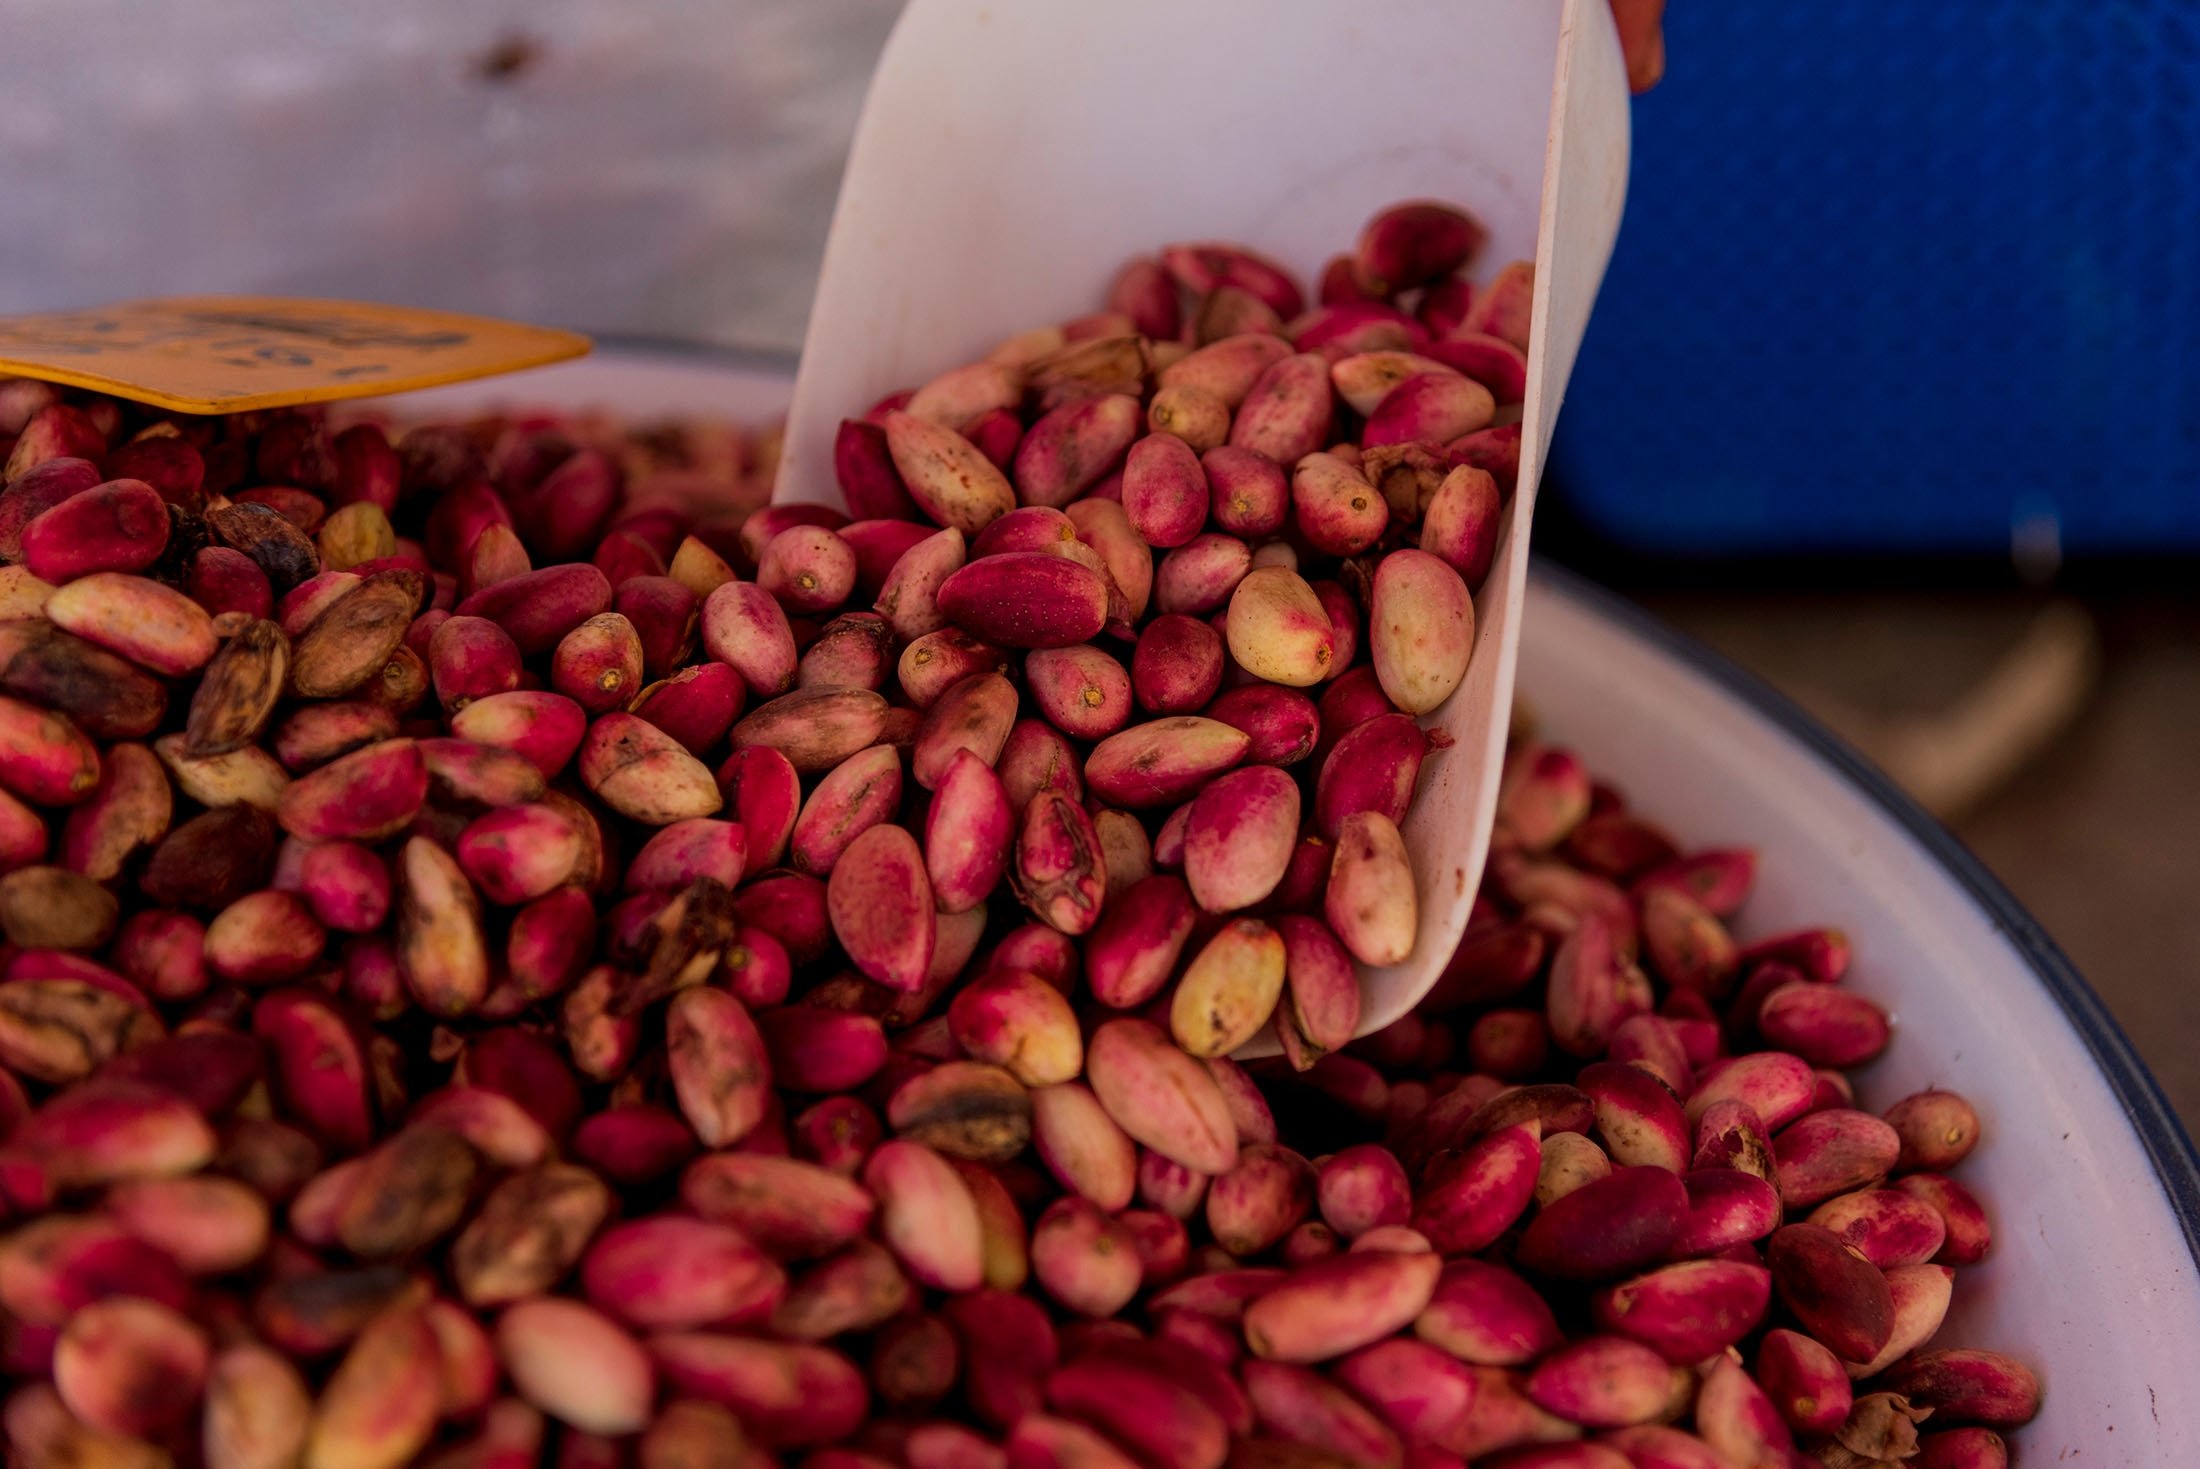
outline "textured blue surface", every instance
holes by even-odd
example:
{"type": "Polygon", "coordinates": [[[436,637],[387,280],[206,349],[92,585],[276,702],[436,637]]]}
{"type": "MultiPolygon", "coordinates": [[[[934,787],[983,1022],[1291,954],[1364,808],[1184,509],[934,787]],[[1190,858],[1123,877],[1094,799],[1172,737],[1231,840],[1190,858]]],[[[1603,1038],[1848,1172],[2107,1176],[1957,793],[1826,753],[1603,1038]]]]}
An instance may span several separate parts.
{"type": "Polygon", "coordinates": [[[1900,6],[1842,3],[1671,6],[1667,80],[1636,105],[1634,169],[1622,234],[1569,390],[1553,460],[1553,481],[1589,527],[1626,546],[1662,552],[2004,551],[2019,523],[2054,524],[2066,553],[2200,549],[2200,4],[2192,0],[1948,0],[1900,6]]]}

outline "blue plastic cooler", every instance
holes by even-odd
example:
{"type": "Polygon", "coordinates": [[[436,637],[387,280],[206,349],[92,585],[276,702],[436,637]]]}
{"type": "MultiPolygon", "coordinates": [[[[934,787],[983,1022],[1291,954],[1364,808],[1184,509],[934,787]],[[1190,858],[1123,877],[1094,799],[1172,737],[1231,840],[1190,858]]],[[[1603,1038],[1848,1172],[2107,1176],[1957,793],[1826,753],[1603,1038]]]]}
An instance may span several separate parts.
{"type": "Polygon", "coordinates": [[[1571,384],[1552,462],[1552,485],[1593,533],[1643,553],[1734,555],[1844,551],[1991,554],[2046,536],[2066,554],[2179,552],[2200,548],[2200,0],[1936,0],[1932,3],[1681,4],[1668,10],[1669,75],[1636,109],[1634,168],[1623,231],[1571,384]]]}

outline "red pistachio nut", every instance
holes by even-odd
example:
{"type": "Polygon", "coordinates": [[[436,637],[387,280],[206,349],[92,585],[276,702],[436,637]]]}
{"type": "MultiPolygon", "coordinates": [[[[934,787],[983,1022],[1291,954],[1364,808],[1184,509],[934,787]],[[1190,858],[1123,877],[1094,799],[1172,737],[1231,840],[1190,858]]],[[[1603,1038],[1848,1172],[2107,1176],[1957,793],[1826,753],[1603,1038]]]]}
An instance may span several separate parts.
{"type": "Polygon", "coordinates": [[[962,435],[902,410],[886,413],[883,423],[889,454],[910,496],[930,519],[971,536],[1015,506],[1015,494],[1004,475],[962,435]]]}
{"type": "Polygon", "coordinates": [[[1440,1152],[1427,1163],[1411,1215],[1412,1226],[1429,1238],[1439,1251],[1448,1254],[1474,1253],[1487,1247],[1519,1220],[1533,1197],[1540,1166],[1539,1126],[1531,1122],[1498,1128],[1460,1152],[1440,1152]]]}
{"type": "Polygon", "coordinates": [[[1902,1171],[1944,1171],[1962,1161],[1977,1144],[1981,1128],[1977,1114],[1966,1099],[1949,1091],[1929,1090],[1906,1097],[1887,1109],[1884,1118],[1900,1138],[1901,1150],[1895,1166],[1902,1171]]]}
{"type": "Polygon", "coordinates": [[[865,830],[850,843],[832,869],[827,896],[833,932],[858,968],[878,982],[903,991],[914,991],[924,983],[932,958],[937,929],[929,877],[914,838],[898,827],[879,825],[865,830]]]}
{"type": "Polygon", "coordinates": [[[1522,1238],[1515,1256],[1532,1270],[1564,1279],[1590,1280],[1617,1277],[1663,1256],[1679,1233],[1687,1213],[1687,1193],[1676,1176],[1662,1168],[1641,1166],[1617,1169],[1607,1177],[1584,1186],[1536,1214],[1522,1238]]]}
{"type": "Polygon", "coordinates": [[[592,1243],[580,1266],[580,1282],[589,1299],[607,1314],[638,1330],[678,1330],[737,1320],[756,1320],[769,1313],[786,1289],[785,1275],[743,1233],[725,1224],[667,1215],[625,1221],[606,1230],[592,1243]]]}
{"type": "Polygon", "coordinates": [[[881,1144],[864,1168],[864,1183],[880,1203],[879,1225],[883,1238],[915,1280],[929,1287],[953,1291],[975,1290],[984,1280],[982,1234],[978,1212],[966,1185],[942,1157],[919,1144],[898,1140],[881,1144]]]}
{"type": "Polygon", "coordinates": [[[1362,230],[1354,260],[1357,280],[1377,295],[1387,296],[1402,290],[1440,282],[1470,262],[1487,237],[1484,229],[1473,217],[1442,203],[1417,201],[1390,206],[1373,216],[1362,230]]]}
{"type": "Polygon", "coordinates": [[[1839,1361],[1829,1349],[1809,1336],[1782,1328],[1767,1332],[1759,1347],[1753,1375],[1782,1418],[1799,1434],[1826,1434],[1838,1429],[1848,1416],[1853,1398],[1850,1382],[1839,1361]]]}
{"type": "Polygon", "coordinates": [[[1850,1067],[1866,1064],[1886,1049],[1892,1028],[1886,1013],[1869,1000],[1839,988],[1807,981],[1794,981],[1766,994],[1755,1019],[1758,1032],[1770,1043],[1800,1056],[1815,1066],[1850,1067]]]}
{"type": "Polygon", "coordinates": [[[1692,1171],[1683,1178],[1689,1208],[1672,1253],[1683,1257],[1710,1254],[1739,1244],[1766,1238],[1780,1222],[1781,1206],[1777,1192],[1768,1181],[1752,1174],[1724,1169],[1692,1171]]]}
{"type": "Polygon", "coordinates": [[[1818,1206],[1806,1221],[1831,1229],[1846,1245],[1882,1269],[1929,1262],[1939,1254],[1947,1237],[1947,1221],[1925,1200],[1892,1188],[1869,1188],[1835,1197],[1818,1206]]]}
{"type": "Polygon", "coordinates": [[[1086,1198],[1073,1197],[1056,1200],[1034,1224],[1030,1244],[1031,1270],[1041,1288],[1067,1311],[1094,1318],[1110,1317],[1125,1308],[1141,1286],[1145,1269],[1129,1229],[1086,1198]]]}
{"type": "Polygon", "coordinates": [[[1170,1372],[1162,1362],[1146,1362],[1131,1350],[1101,1350],[1071,1360],[1049,1374],[1044,1389],[1047,1405],[1058,1412],[1098,1427],[1136,1451],[1141,1459],[1178,1469],[1220,1465],[1228,1452],[1229,1428],[1210,1400],[1170,1372]]]}
{"type": "Polygon", "coordinates": [[[202,1427],[202,1452],[209,1469],[263,1469],[296,1462],[304,1449],[313,1407],[305,1381],[294,1366],[277,1352],[253,1342],[226,1346],[212,1357],[206,1378],[206,1398],[202,1427]]]}
{"type": "Polygon", "coordinates": [[[665,1020],[670,1078],[683,1115],[706,1147],[725,1147],[741,1140],[762,1121],[770,1098],[772,1071],[764,1039],[737,998],[708,986],[681,990],[669,1004],[665,1020]]]}
{"type": "Polygon", "coordinates": [[[1397,384],[1369,411],[1362,442],[1369,447],[1393,444],[1448,442],[1487,427],[1495,416],[1496,402],[1490,390],[1478,381],[1446,365],[1439,371],[1413,374],[1397,384]]]}
{"type": "Polygon", "coordinates": [[[1767,1051],[1732,1057],[1700,1071],[1696,1088],[1689,1097],[1687,1109],[1692,1121],[1700,1120],[1714,1103],[1725,1100],[1742,1102],[1752,1109],[1766,1131],[1774,1134],[1808,1110],[1817,1080],[1808,1063],[1785,1052],[1767,1051]]]}
{"type": "Polygon", "coordinates": [[[1781,1131],[1774,1139],[1777,1183],[1784,1203],[1795,1209],[1808,1208],[1834,1196],[1876,1183],[1892,1170],[1899,1158],[1900,1140],[1893,1128],[1870,1114],[1842,1108],[1812,1112],[1781,1131]]]}
{"type": "MultiPolygon", "coordinates": [[[[1160,613],[1204,616],[1224,611],[1238,588],[1255,567],[1252,548],[1239,537],[1205,532],[1166,554],[1151,571],[1153,604],[1160,613]]],[[[1288,638],[1276,661],[1279,666],[1306,660],[1311,629],[1280,616],[1270,623],[1288,638]]],[[[1262,565],[1280,571],[1292,571],[1292,565],[1271,561],[1262,565]]],[[[1242,640],[1248,654],[1255,648],[1250,640],[1242,640]]],[[[1233,648],[1233,655],[1244,665],[1242,656],[1233,648]]]]}
{"type": "Polygon", "coordinates": [[[1982,1204],[1962,1185],[1940,1174],[1914,1173],[1896,1180],[1893,1187],[1930,1205],[1942,1217],[1945,1233],[1944,1243],[1933,1259],[1939,1263],[1960,1266],[1979,1262],[1991,1251],[1992,1230],[1982,1204]]]}
{"type": "Polygon", "coordinates": [[[1137,398],[1121,393],[1107,393],[1066,402],[1039,415],[1017,443],[1010,468],[1022,501],[1027,506],[1061,507],[1072,503],[1115,468],[1138,433],[1141,412],[1137,398]]]}
{"type": "Polygon", "coordinates": [[[1084,774],[1091,792],[1112,805],[1142,810],[1188,798],[1211,779],[1241,762],[1251,743],[1243,732],[1217,721],[1193,716],[1176,716],[1139,724],[1101,741],[1090,754],[1084,774]]]}
{"type": "Polygon", "coordinates": [[[171,528],[168,508],[157,490],[141,480],[112,479],[68,496],[28,521],[22,528],[21,559],[33,574],[56,585],[98,572],[138,572],[153,566],[167,547],[171,528]]]}
{"type": "Polygon", "coordinates": [[[1274,922],[1285,948],[1286,993],[1275,1017],[1278,1038],[1295,1067],[1304,1070],[1318,1063],[1321,1056],[1346,1044],[1359,1028],[1361,1001],[1359,981],[1348,951],[1331,930],[1319,920],[1295,914],[1283,914],[1274,922]]]}
{"type": "Polygon", "coordinates": [[[1095,998],[1114,1009],[1131,1009],[1143,1004],[1161,990],[1176,968],[1177,960],[1192,931],[1197,913],[1187,885],[1179,876],[1160,874],[1138,881],[1117,894],[1086,939],[1085,960],[1087,981],[1095,998]]]}
{"type": "Polygon", "coordinates": [[[1311,1210],[1314,1197],[1314,1173],[1305,1159],[1291,1150],[1265,1143],[1247,1143],[1231,1169],[1213,1180],[1205,1196],[1205,1220],[1215,1242],[1232,1255],[1241,1258],[1264,1253],[1293,1231],[1311,1210]]]}
{"type": "Polygon", "coordinates": [[[1089,815],[1071,799],[1057,792],[1045,792],[1031,799],[1024,809],[1008,878],[1025,907],[1050,926],[1066,934],[1083,934],[1097,922],[1105,900],[1108,878],[1103,851],[1089,815]]]}
{"type": "Polygon", "coordinates": [[[1639,1425],[1663,1416],[1672,1400],[1687,1398],[1686,1373],[1647,1347],[1618,1336],[1588,1336],[1569,1343],[1539,1363],[1526,1380],[1525,1391],[1533,1402],[1567,1421],[1589,1428],[1610,1429],[1639,1425]]]}
{"type": "Polygon", "coordinates": [[[1767,1247],[1767,1257],[1780,1298],[1805,1328],[1845,1361],[1868,1361],[1878,1354],[1892,1335],[1895,1313],[1886,1277],[1875,1267],[1848,1250],[1831,1231],[1812,1224],[1790,1224],[1775,1232],[1767,1247]]]}
{"type": "Polygon", "coordinates": [[[1933,1410],[1936,1423],[1970,1423],[1998,1429],[2018,1428],[2038,1414],[2042,1393],[2036,1375],[2024,1364],[2004,1354],[1977,1348],[1920,1352],[1897,1364],[1878,1380],[1885,1389],[1902,1394],[1915,1405],[1933,1410]]]}
{"type": "Polygon", "coordinates": [[[1333,394],[1326,360],[1315,354],[1303,353],[1278,358],[1259,373],[1238,406],[1229,441],[1233,446],[1262,453],[1280,464],[1291,464],[1321,448],[1329,439],[1334,420],[1333,394]]]}
{"type": "Polygon", "coordinates": [[[1400,1440],[1380,1416],[1343,1387],[1332,1383],[1307,1367],[1282,1362],[1254,1361],[1244,1364],[1245,1390],[1255,1409],[1260,1429],[1291,1452],[1312,1455],[1316,1461],[1396,1467],[1403,1462],[1400,1440]]]}
{"type": "Polygon", "coordinates": [[[1763,1267],[1732,1260],[1708,1259],[1665,1266],[1600,1291],[1591,1299],[1592,1311],[1602,1327],[1647,1344],[1677,1366],[1697,1363],[1740,1341],[1761,1322],[1770,1300],[1771,1276],[1763,1267]]]}
{"type": "Polygon", "coordinates": [[[1372,965],[1398,964],[1410,955],[1418,928],[1418,905],[1413,874],[1402,837],[1394,823],[1377,811],[1360,811],[1347,816],[1340,825],[1330,877],[1324,896],[1324,914],[1333,931],[1357,960],[1372,965]]]}
{"type": "Polygon", "coordinates": [[[1249,1304],[1245,1316],[1246,1341],[1257,1356],[1279,1362],[1314,1362],[1345,1354],[1388,1336],[1419,1316],[1431,1300],[1443,1262],[1435,1253],[1351,1253],[1305,1266],[1249,1304]]]}
{"type": "Polygon", "coordinates": [[[1923,1435],[1919,1440],[1918,1452],[1913,1462],[1921,1469],[2005,1469],[2012,1462],[2009,1444],[2000,1434],[1988,1427],[1967,1427],[1923,1435]]]}
{"type": "Polygon", "coordinates": [[[122,1295],[85,1305],[71,1316],[54,1347],[52,1373],[63,1404],[83,1423],[103,1432],[140,1437],[156,1436],[179,1425],[190,1414],[205,1386],[211,1352],[205,1333],[182,1314],[156,1302],[122,1295]]]}
{"type": "Polygon", "coordinates": [[[1109,1210],[1120,1211],[1131,1203],[1137,1186],[1140,1165],[1137,1146],[1109,1115],[1087,1086],[1071,1081],[1037,1088],[1030,1097],[1032,1139],[1046,1168],[1066,1189],[1109,1210]]]}
{"type": "Polygon", "coordinates": [[[1251,907],[1269,896],[1282,880],[1296,845],[1301,799],[1296,784],[1274,766],[1256,765],[1227,773],[1204,787],[1191,803],[1184,858],[1185,876],[1196,902],[1209,913],[1223,913],[1251,907]]]}
{"type": "Polygon", "coordinates": [[[1925,1345],[1937,1334],[1951,1303],[1955,1270],[1942,1264],[1900,1265],[1885,1272],[1893,1306],[1893,1329],[1885,1346],[1870,1360],[1845,1364],[1850,1377],[1860,1379],[1871,1377],[1925,1345]]]}
{"type": "Polygon", "coordinates": [[[435,1429],[441,1394],[439,1351],[426,1315],[418,1306],[397,1303],[369,1321],[351,1345],[317,1402],[306,1448],[306,1461],[384,1465],[405,1463],[426,1444],[435,1429]]]}
{"type": "Polygon", "coordinates": [[[1331,673],[1335,649],[1335,633],[1329,616],[1311,587],[1293,571],[1280,567],[1264,567],[1244,573],[1229,595],[1229,643],[1231,655],[1242,668],[1267,681],[1295,687],[1307,687],[1323,681],[1331,673]]]}
{"type": "Polygon", "coordinates": [[[737,1153],[712,1153],[696,1160],[681,1177],[681,1199],[704,1218],[727,1224],[776,1258],[801,1259],[823,1254],[857,1237],[875,1212],[875,1201],[863,1187],[822,1167],[796,1159],[737,1153]]]}
{"type": "Polygon", "coordinates": [[[1731,1353],[1715,1359],[1703,1377],[1694,1409],[1697,1434],[1727,1463],[1754,1463],[1767,1461],[1793,1448],[1793,1435],[1771,1402],[1731,1353]]]}
{"type": "Polygon", "coordinates": [[[1193,1056],[1218,1057],[1238,1048],[1267,1025],[1281,996],[1285,978],[1286,951],[1282,936],[1258,919],[1241,918],[1230,921],[1195,955],[1179,979],[1170,1011],[1171,1029],[1177,1043],[1193,1056]]]}
{"type": "Polygon", "coordinates": [[[1086,1070],[1088,1082],[1111,1118],[1136,1141],[1183,1166],[1209,1175],[1226,1172],[1236,1159],[1238,1131],[1221,1090],[1209,1072],[1183,1053],[1160,1028],[1142,1020],[1123,1018],[1104,1022],[1087,1043],[1086,1070]]]}
{"type": "Polygon", "coordinates": [[[499,1354],[518,1394],[546,1415],[583,1432],[617,1435],[635,1433],[647,1425],[656,1382],[649,1354],[608,1317],[576,1301],[545,1298],[522,1302],[507,1309],[497,1320],[495,1335],[499,1354]]]}
{"type": "MultiPolygon", "coordinates": [[[[103,483],[100,473],[92,459],[65,452],[45,452],[35,462],[16,457],[24,452],[21,439],[10,457],[11,469],[4,476],[6,490],[0,497],[0,555],[13,564],[24,560],[23,539],[27,526],[47,511],[103,483]]],[[[47,438],[44,451],[59,449],[57,442],[47,438]]],[[[97,457],[98,448],[91,448],[92,456],[97,457]]]]}

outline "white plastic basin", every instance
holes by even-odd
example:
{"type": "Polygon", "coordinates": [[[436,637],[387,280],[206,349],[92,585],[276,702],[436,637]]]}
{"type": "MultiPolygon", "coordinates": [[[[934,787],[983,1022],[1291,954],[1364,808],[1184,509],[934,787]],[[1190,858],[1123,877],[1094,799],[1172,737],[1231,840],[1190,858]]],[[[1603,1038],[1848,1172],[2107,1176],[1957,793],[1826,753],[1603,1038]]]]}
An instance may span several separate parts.
{"type": "MultiPolygon", "coordinates": [[[[1529,580],[1519,688],[1545,728],[1687,844],[1753,844],[1761,853],[1759,884],[1737,924],[1744,938],[1811,923],[1844,927],[1858,955],[1849,983],[1894,1011],[1898,1035],[1887,1056],[1859,1075],[1861,1104],[1878,1108],[1927,1085],[1958,1089],[1979,1107],[1986,1140],[1958,1175],[1985,1200],[1996,1231],[1991,1258],[1959,1277],[1956,1306],[1936,1345],[1993,1346],[2032,1363],[2046,1384],[2044,1413],[2017,1439],[2022,1463],[2097,1469],[2194,1469],[2200,1461],[2200,1235],[2200,1157],[2154,1081],[2091,989],[2014,899],[1952,837],[1833,736],[1767,688],[1618,598],[1546,566],[1529,580]]],[[[410,396],[407,409],[509,403],[627,408],[638,415],[711,412],[758,423],[784,408],[788,365],[705,353],[609,349],[588,360],[410,396]]]]}

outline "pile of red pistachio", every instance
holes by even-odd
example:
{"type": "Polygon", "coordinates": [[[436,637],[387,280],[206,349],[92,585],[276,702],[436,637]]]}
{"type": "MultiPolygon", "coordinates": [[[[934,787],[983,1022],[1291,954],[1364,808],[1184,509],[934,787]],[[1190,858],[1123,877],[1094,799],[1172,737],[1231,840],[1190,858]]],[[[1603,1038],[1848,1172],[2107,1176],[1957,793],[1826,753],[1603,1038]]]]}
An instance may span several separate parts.
{"type": "Polygon", "coordinates": [[[1358,969],[1407,957],[1419,917],[1399,825],[1440,742],[1416,724],[1458,686],[1516,467],[1531,269],[1470,279],[1483,231],[1454,208],[1415,202],[1381,212],[1307,302],[1286,270],[1238,245],[1178,245],[1123,269],[1100,312],[1029,333],[843,423],[834,462],[847,510],[762,505],[772,447],[721,428],[549,415],[406,426],[303,409],[191,419],[18,380],[0,387],[0,1358],[10,1462],[40,1469],[805,1465],[811,1469],[1754,1468],[1806,1465],[1988,1469],[2040,1400],[2032,1374],[1999,1353],[1934,1346],[1959,1268],[1987,1254],[1986,1215],[1948,1173],[1978,1141],[1971,1107],[1939,1090],[1863,1111],[1844,1075],[1890,1043],[1886,1013],[1842,985],[1849,948],[1823,929],[1738,944],[1754,856],[1680,847],[1558,747],[1515,741],[1484,887],[1446,975],[1410,1017],[1361,1038],[1358,969]],[[1282,1054],[1242,1065],[1228,1057],[1268,1035],[1282,1054]]]}

